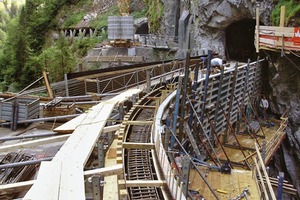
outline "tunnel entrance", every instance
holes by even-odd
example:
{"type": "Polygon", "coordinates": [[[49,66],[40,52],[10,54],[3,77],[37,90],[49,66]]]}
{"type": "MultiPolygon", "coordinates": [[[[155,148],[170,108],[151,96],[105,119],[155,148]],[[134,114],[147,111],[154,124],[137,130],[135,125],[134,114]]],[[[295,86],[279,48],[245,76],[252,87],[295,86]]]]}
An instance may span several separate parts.
{"type": "Polygon", "coordinates": [[[136,29],[135,35],[136,34],[149,34],[149,31],[148,22],[144,22],[140,24],[136,29]]]}
{"type": "Polygon", "coordinates": [[[252,62],[256,57],[255,51],[254,38],[256,22],[254,19],[244,19],[233,23],[227,27],[225,31],[226,41],[226,55],[227,59],[232,60],[234,60],[242,62],[247,62],[248,58],[250,58],[252,62]]]}

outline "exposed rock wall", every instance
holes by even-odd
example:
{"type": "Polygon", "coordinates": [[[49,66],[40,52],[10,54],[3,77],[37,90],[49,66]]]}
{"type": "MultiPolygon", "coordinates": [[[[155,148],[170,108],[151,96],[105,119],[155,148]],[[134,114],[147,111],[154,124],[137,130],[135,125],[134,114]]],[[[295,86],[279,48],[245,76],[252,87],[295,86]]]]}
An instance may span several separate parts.
{"type": "MultiPolygon", "coordinates": [[[[246,0],[239,1],[235,0],[206,0],[202,1],[192,0],[188,1],[188,0],[181,1],[177,0],[162,0],[164,7],[164,15],[162,23],[162,32],[170,35],[177,32],[173,30],[176,26],[176,22],[180,18],[175,13],[177,8],[180,8],[179,12],[182,13],[182,11],[188,9],[193,19],[193,28],[189,31],[194,33],[194,50],[197,51],[204,49],[210,49],[224,56],[225,54],[225,29],[231,24],[236,21],[247,18],[253,19],[255,16],[256,3],[246,0]],[[177,16],[177,19],[174,18],[177,16]]],[[[272,8],[272,1],[266,1],[260,4],[261,16],[261,21],[264,25],[269,23],[269,15],[272,8]]]]}

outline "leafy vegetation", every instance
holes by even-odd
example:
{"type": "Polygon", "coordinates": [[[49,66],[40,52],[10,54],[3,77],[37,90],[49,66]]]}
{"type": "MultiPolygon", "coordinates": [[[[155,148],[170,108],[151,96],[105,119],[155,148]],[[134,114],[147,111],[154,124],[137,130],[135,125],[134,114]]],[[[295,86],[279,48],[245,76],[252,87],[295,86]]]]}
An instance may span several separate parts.
{"type": "MultiPolygon", "coordinates": [[[[87,38],[75,39],[70,40],[62,37],[53,37],[52,30],[59,28],[75,27],[91,9],[93,1],[89,0],[25,0],[17,0],[2,0],[0,3],[0,91],[11,91],[15,92],[25,87],[41,76],[43,70],[49,71],[49,77],[51,82],[59,81],[63,79],[63,75],[74,70],[76,65],[82,57],[86,55],[89,50],[98,43],[107,37],[106,33],[101,33],[100,36],[87,38]]],[[[161,18],[163,10],[161,0],[149,1],[144,0],[146,5],[143,9],[131,13],[135,18],[142,17],[147,13],[150,17],[152,32],[158,30],[159,26],[159,19],[161,18]]],[[[107,18],[111,15],[119,15],[117,4],[111,8],[96,19],[92,19],[89,23],[89,27],[100,28],[107,25],[107,18]]]]}
{"type": "Polygon", "coordinates": [[[150,32],[158,32],[160,27],[160,22],[161,18],[163,15],[163,5],[160,0],[155,0],[151,1],[144,0],[146,4],[147,2],[148,8],[148,12],[147,12],[149,23],[150,28],[150,32]]]}
{"type": "Polygon", "coordinates": [[[114,6],[112,7],[106,12],[101,15],[101,17],[91,20],[91,22],[89,23],[91,27],[97,28],[101,28],[102,27],[107,26],[108,22],[108,16],[115,16],[119,15],[119,10],[117,6],[114,6]]]}
{"type": "Polygon", "coordinates": [[[275,7],[271,15],[272,24],[275,26],[278,26],[280,22],[280,14],[281,6],[285,6],[286,8],[286,23],[288,23],[291,19],[293,17],[298,13],[300,13],[300,6],[299,2],[292,0],[279,0],[278,4],[275,7]]]}
{"type": "Polygon", "coordinates": [[[66,28],[75,26],[77,24],[82,20],[85,15],[85,13],[83,12],[78,12],[80,13],[75,13],[66,19],[62,26],[62,28],[66,28]]]}
{"type": "MultiPolygon", "coordinates": [[[[12,5],[8,8],[13,8],[13,12],[7,12],[7,9],[0,9],[0,91],[5,91],[7,90],[15,92],[23,88],[41,76],[42,69],[48,71],[50,80],[54,82],[62,80],[64,74],[73,71],[78,60],[84,56],[91,47],[100,42],[102,37],[94,37],[75,40],[68,40],[63,37],[53,38],[49,37],[49,31],[57,28],[59,11],[63,8],[67,9],[73,6],[72,3],[77,3],[81,8],[92,1],[86,0],[27,0],[25,5],[16,9],[12,5]],[[9,13],[16,13],[11,18],[9,13]]],[[[64,16],[66,20],[64,24],[67,27],[74,25],[84,17],[84,12],[80,12],[69,17],[64,16]]]]}

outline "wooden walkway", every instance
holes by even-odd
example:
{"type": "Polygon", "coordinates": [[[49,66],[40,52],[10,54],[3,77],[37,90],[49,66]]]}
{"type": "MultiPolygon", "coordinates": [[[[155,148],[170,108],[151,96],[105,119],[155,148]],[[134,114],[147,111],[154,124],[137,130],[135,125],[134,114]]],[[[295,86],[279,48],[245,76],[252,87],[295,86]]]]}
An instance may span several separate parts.
{"type": "Polygon", "coordinates": [[[68,199],[85,199],[84,172],[83,168],[90,154],[106,123],[106,122],[115,106],[124,101],[131,96],[140,92],[140,89],[131,89],[109,100],[103,102],[91,108],[84,118],[82,120],[79,125],[77,125],[73,133],[65,143],[53,159],[52,161],[46,162],[42,162],[38,175],[37,180],[25,196],[25,199],[68,199]]]}

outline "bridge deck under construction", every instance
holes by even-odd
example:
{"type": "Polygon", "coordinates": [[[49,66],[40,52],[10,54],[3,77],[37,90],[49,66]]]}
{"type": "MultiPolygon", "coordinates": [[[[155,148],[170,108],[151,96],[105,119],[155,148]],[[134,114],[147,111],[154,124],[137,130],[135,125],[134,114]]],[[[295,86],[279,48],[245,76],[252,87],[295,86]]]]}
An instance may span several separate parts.
{"type": "Polygon", "coordinates": [[[203,64],[200,58],[187,58],[186,60],[150,64],[145,66],[141,65],[139,69],[129,68],[122,70],[83,74],[79,76],[74,75],[73,79],[67,78],[59,87],[65,94],[70,92],[70,82],[83,83],[83,93],[87,94],[91,90],[96,94],[101,94],[105,97],[101,102],[84,113],[54,130],[63,135],[52,138],[37,139],[29,142],[22,142],[12,145],[1,145],[0,150],[8,152],[17,149],[25,150],[52,141],[66,141],[51,161],[43,161],[36,180],[26,181],[16,184],[0,185],[0,193],[23,188],[32,188],[26,193],[25,198],[32,199],[83,199],[87,197],[109,199],[125,199],[129,197],[133,199],[149,198],[162,199],[186,199],[192,191],[196,191],[207,199],[221,199],[246,194],[250,190],[251,196],[258,199],[262,195],[273,195],[267,173],[261,171],[276,151],[283,139],[285,134],[286,118],[272,122],[242,116],[241,110],[249,105],[254,99],[251,94],[259,94],[262,59],[244,64],[234,64],[216,73],[211,73],[209,67],[202,72],[203,64]],[[182,154],[184,159],[182,170],[176,165],[174,152],[182,154]],[[93,151],[97,150],[96,169],[87,165],[93,151]],[[229,163],[232,171],[231,175],[221,173],[218,169],[225,163],[229,163]],[[251,127],[250,123],[257,121],[260,125],[260,130],[254,133],[242,127],[251,127]],[[238,117],[241,122],[240,130],[232,129],[231,125],[238,123],[238,117]],[[261,189],[257,186],[263,183],[265,177],[267,188],[261,189]],[[264,161],[259,159],[263,150],[264,161]],[[104,151],[105,144],[111,147],[104,151]],[[206,166],[198,167],[203,161],[206,166]],[[274,125],[268,127],[264,126],[269,123],[274,125]],[[100,81],[106,76],[105,83],[100,81]],[[206,163],[212,163],[213,169],[206,163]],[[92,87],[87,86],[87,82],[91,83],[92,87]],[[201,162],[195,163],[194,158],[201,162]],[[265,148],[263,142],[267,143],[265,148]]]}

